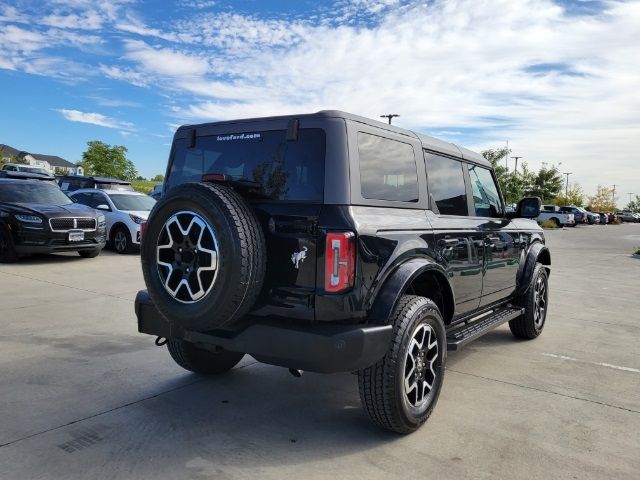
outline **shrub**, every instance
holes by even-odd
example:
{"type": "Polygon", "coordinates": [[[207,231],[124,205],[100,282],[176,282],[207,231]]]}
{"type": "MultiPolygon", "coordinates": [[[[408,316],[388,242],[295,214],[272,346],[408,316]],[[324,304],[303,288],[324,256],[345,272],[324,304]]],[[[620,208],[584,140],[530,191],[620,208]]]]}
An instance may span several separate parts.
{"type": "Polygon", "coordinates": [[[542,228],[548,229],[557,228],[559,228],[558,227],[554,221],[550,220],[544,220],[541,224],[542,228]]]}
{"type": "Polygon", "coordinates": [[[639,255],[640,257],[640,247],[638,247],[634,254],[637,255],[639,255]]]}

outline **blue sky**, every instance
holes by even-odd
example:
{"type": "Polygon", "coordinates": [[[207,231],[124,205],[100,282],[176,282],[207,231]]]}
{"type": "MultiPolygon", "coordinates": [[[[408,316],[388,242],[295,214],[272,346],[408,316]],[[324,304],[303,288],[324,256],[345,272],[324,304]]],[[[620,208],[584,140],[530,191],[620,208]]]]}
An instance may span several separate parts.
{"type": "Polygon", "coordinates": [[[391,112],[402,115],[394,123],[480,150],[509,143],[534,169],[544,163],[557,163],[590,193],[599,185],[617,184],[620,192],[640,192],[640,172],[637,167],[640,132],[640,1],[465,0],[340,0],[330,1],[284,0],[168,0],[164,1],[110,0],[17,0],[0,2],[0,142],[33,152],[59,155],[72,161],[78,161],[89,139],[128,146],[130,156],[145,177],[164,172],[172,133],[178,124],[336,108],[372,117],[391,112]]]}

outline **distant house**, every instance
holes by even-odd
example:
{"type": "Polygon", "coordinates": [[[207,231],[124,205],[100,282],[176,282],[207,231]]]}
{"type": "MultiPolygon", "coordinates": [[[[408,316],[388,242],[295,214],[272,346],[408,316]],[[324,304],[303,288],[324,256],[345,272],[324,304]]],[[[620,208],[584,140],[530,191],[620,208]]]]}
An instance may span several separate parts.
{"type": "Polygon", "coordinates": [[[83,168],[72,163],[58,156],[42,154],[36,154],[18,150],[8,145],[0,144],[0,154],[3,160],[9,160],[13,158],[17,158],[22,160],[31,165],[44,168],[53,174],[57,173],[66,174],[71,174],[84,175],[83,168]]]}

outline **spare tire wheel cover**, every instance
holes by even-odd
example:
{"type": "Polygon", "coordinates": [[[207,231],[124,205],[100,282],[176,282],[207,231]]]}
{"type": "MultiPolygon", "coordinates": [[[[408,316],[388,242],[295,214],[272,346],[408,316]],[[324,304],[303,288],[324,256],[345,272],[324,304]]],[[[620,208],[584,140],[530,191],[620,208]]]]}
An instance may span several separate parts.
{"type": "Polygon", "coordinates": [[[219,257],[218,241],[213,230],[206,220],[193,211],[178,211],[166,220],[158,237],[156,248],[156,262],[158,274],[167,293],[174,299],[182,303],[193,303],[198,301],[209,293],[215,283],[217,276],[219,257]]]}

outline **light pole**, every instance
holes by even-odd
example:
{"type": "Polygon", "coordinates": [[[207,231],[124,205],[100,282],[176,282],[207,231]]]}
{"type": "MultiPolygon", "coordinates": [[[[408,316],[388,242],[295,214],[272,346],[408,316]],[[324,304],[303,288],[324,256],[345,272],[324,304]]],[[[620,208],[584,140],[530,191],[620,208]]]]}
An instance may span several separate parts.
{"type": "Polygon", "coordinates": [[[515,170],[514,170],[516,177],[517,175],[517,168],[518,160],[524,157],[521,156],[513,156],[510,158],[515,159],[515,170]]]}
{"type": "Polygon", "coordinates": [[[569,175],[573,174],[571,173],[573,172],[565,172],[562,174],[566,175],[566,179],[565,196],[565,200],[568,204],[568,189],[569,175]]]}
{"type": "Polygon", "coordinates": [[[627,192],[629,196],[629,204],[633,203],[632,202],[632,197],[634,194],[634,192],[627,192]]]}
{"type": "Polygon", "coordinates": [[[613,184],[612,187],[612,202],[614,210],[616,210],[615,198],[616,184],[613,184]]]}
{"type": "Polygon", "coordinates": [[[387,118],[388,120],[388,124],[390,125],[393,117],[399,117],[399,114],[386,114],[384,115],[380,115],[381,118],[387,118]]]}

